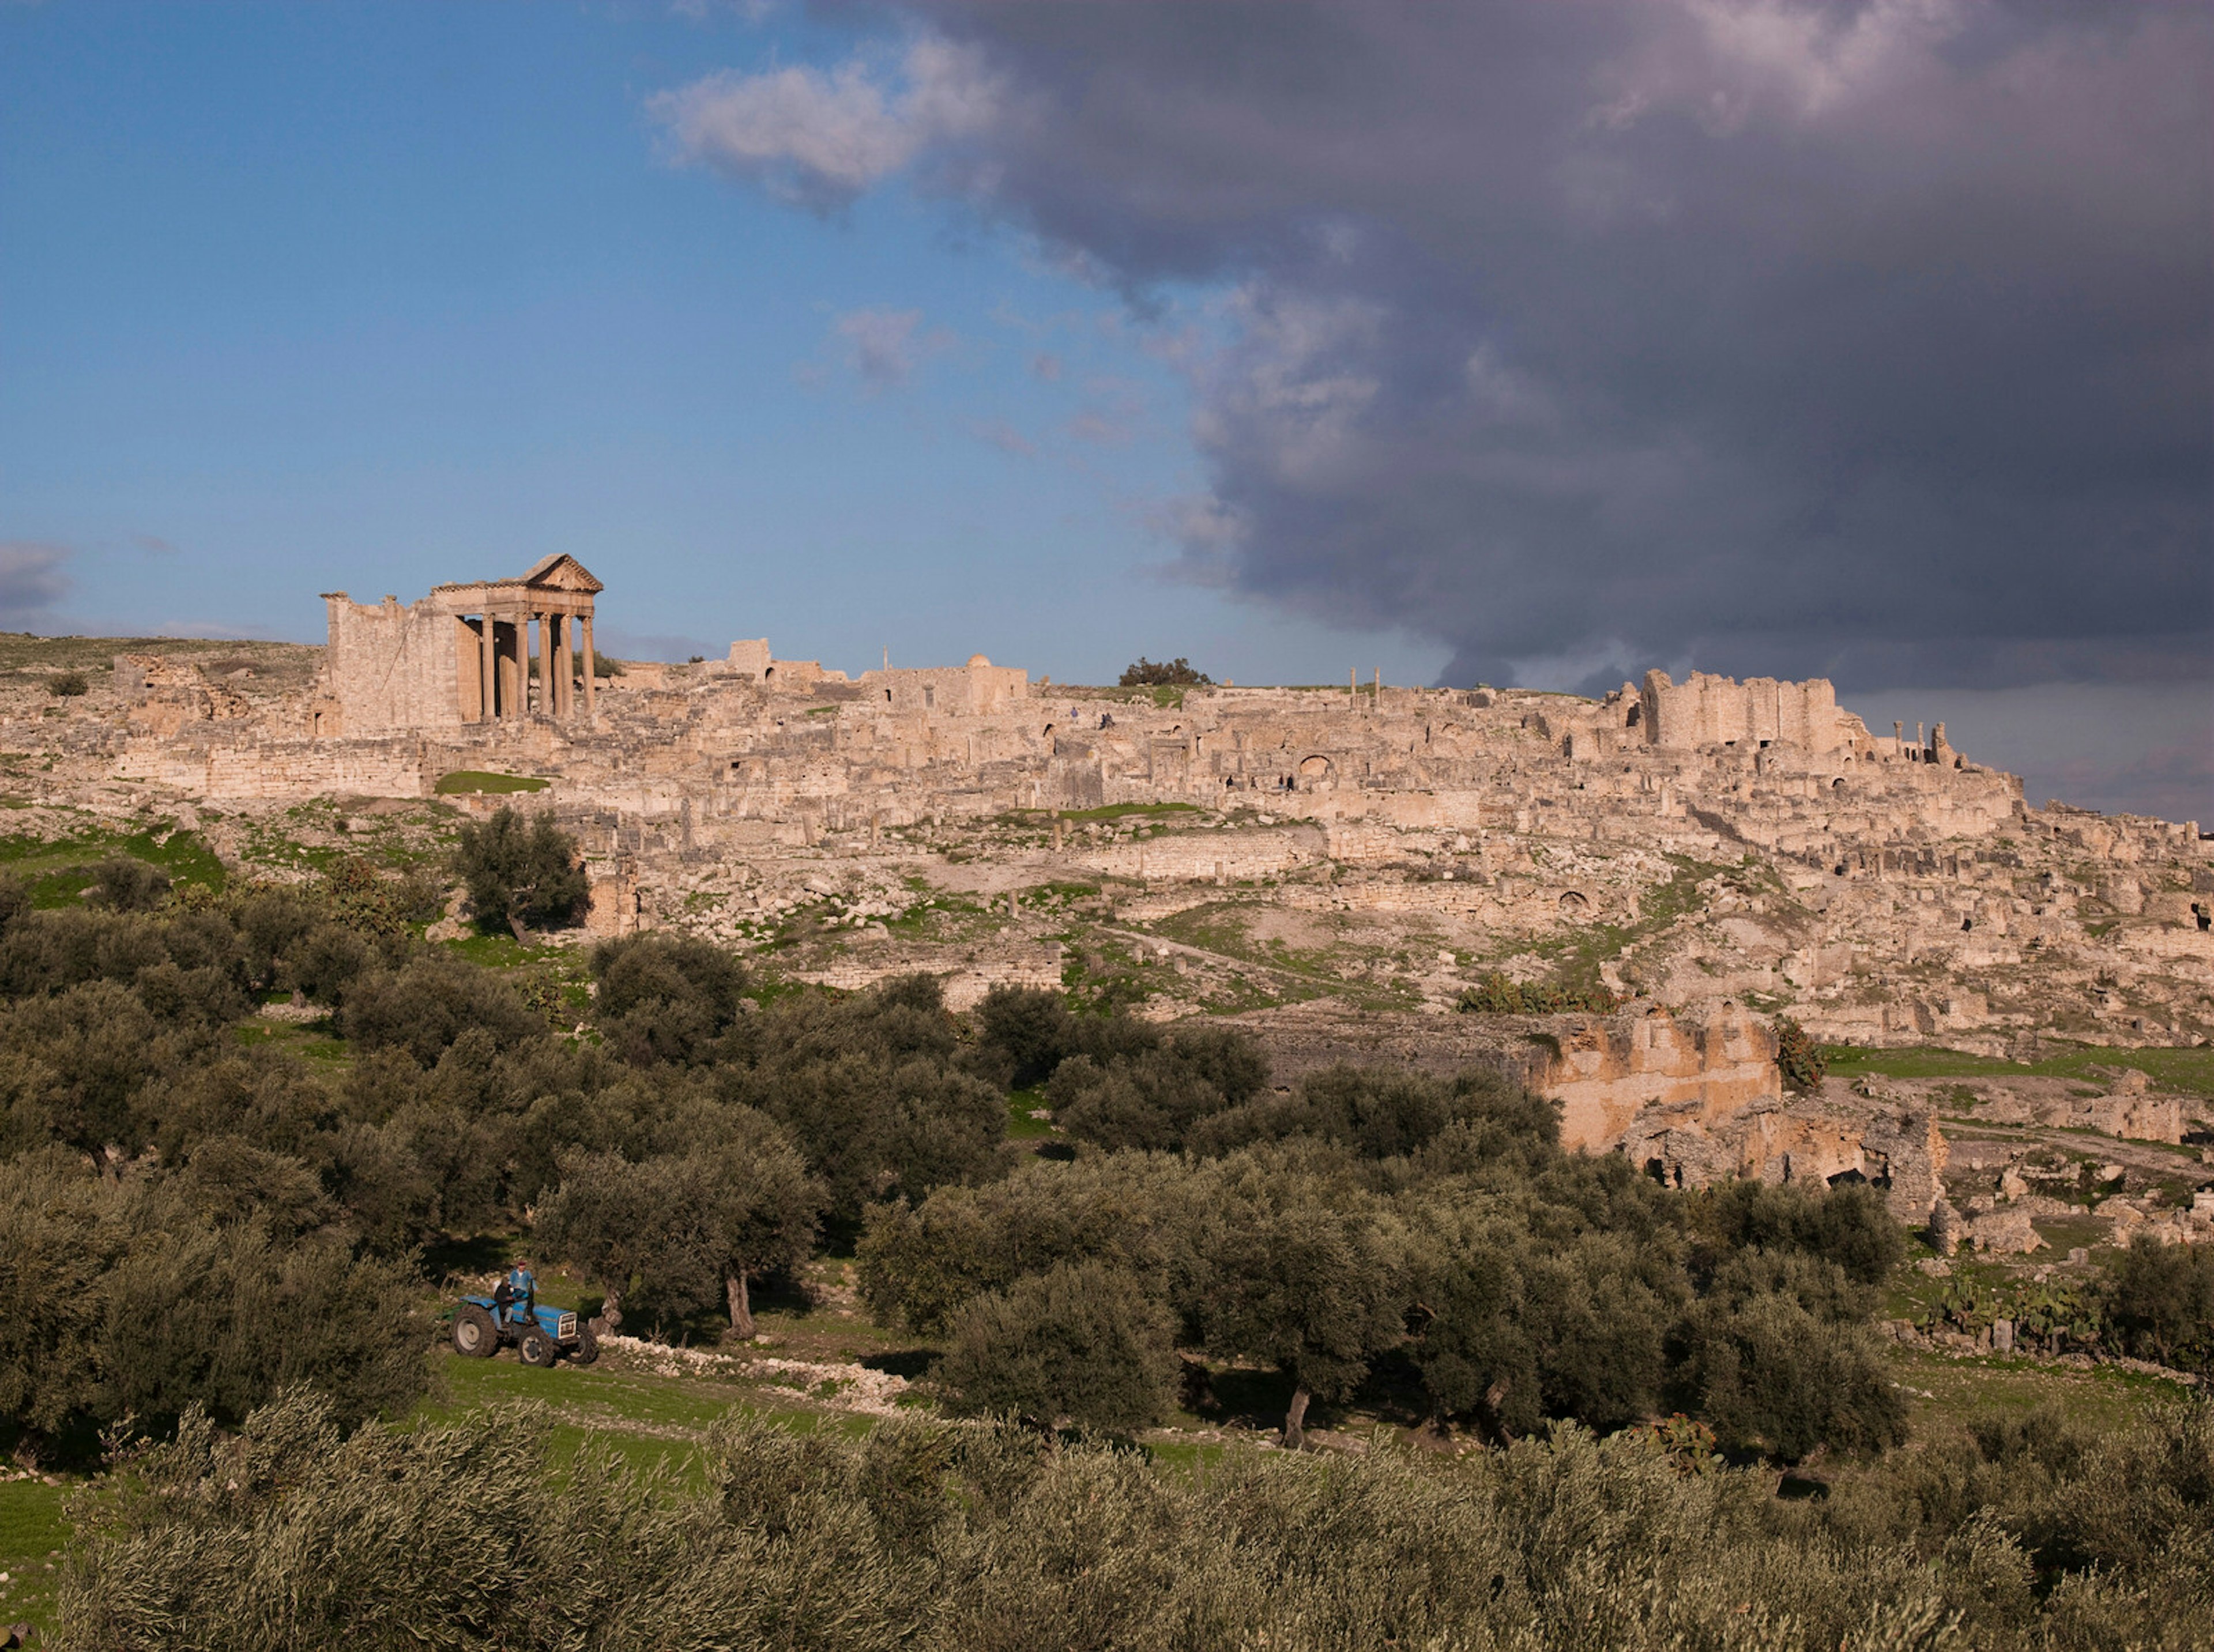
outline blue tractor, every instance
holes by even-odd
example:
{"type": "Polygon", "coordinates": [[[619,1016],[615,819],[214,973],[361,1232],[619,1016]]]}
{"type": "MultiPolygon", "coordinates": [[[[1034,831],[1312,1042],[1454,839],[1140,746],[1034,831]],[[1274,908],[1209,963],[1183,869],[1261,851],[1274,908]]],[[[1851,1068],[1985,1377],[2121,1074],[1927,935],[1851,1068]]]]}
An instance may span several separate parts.
{"type": "Polygon", "coordinates": [[[552,1367],[566,1355],[578,1365],[590,1365],[598,1356],[598,1344],[591,1329],[574,1311],[520,1302],[503,1302],[492,1296],[472,1295],[462,1298],[453,1315],[452,1340],[456,1352],[467,1357],[492,1358],[504,1344],[515,1345],[523,1363],[541,1368],[552,1367]]]}

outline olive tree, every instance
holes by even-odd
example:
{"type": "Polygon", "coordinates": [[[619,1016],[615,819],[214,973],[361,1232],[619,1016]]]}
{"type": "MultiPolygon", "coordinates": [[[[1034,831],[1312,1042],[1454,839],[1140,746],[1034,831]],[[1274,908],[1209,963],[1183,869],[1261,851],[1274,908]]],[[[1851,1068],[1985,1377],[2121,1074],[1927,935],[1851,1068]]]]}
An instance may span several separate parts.
{"type": "Polygon", "coordinates": [[[1404,1270],[1375,1210],[1355,1189],[1324,1187],[1317,1179],[1278,1170],[1247,1178],[1245,1186],[1232,1190],[1218,1222],[1201,1241],[1196,1308],[1210,1352],[1276,1366],[1294,1384],[1282,1434],[1287,1446],[1303,1442],[1305,1417],[1313,1397],[1342,1401],[1361,1383],[1376,1356],[1401,1342],[1404,1329],[1404,1270]]]}
{"type": "Polygon", "coordinates": [[[466,887],[473,915],[482,924],[503,923],[526,945],[529,926],[558,927],[570,924],[588,898],[588,885],[573,838],[557,826],[548,812],[528,819],[503,806],[480,826],[468,821],[461,826],[456,867],[466,887]]]}
{"type": "Polygon", "coordinates": [[[1156,1422],[1166,1408],[1177,1375],[1172,1315],[1132,1275],[1094,1262],[1061,1265],[969,1303],[953,1320],[950,1348],[933,1375],[957,1413],[1012,1415],[1048,1429],[1064,1419],[1080,1428],[1124,1432],[1156,1422]]]}
{"type": "Polygon", "coordinates": [[[737,1336],[754,1334],[749,1287],[764,1273],[796,1265],[813,1247],[825,1197],[787,1137],[773,1122],[748,1108],[723,1112],[713,1140],[696,1136],[690,1150],[633,1161],[615,1152],[580,1156],[565,1165],[562,1183],[536,1213],[538,1241],[549,1255],[582,1267],[604,1290],[603,1320],[610,1328],[621,1323],[622,1301],[635,1296],[657,1314],[687,1315],[720,1298],[737,1336]]]}

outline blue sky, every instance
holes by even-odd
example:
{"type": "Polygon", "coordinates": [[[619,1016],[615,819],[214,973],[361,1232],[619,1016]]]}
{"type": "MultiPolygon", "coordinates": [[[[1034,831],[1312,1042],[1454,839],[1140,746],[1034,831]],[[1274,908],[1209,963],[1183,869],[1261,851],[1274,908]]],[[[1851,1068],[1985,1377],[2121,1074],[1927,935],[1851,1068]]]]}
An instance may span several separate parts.
{"type": "Polygon", "coordinates": [[[630,655],[679,658],[749,636],[841,668],[991,657],[1066,681],[1108,680],[1141,652],[1245,681],[1487,681],[1596,692],[1647,668],[1829,678],[1873,725],[1943,720],[1961,750],[2023,772],[2032,800],[2214,818],[2214,11],[2137,0],[2081,10],[2024,0],[1496,0],[1469,8],[1364,0],[884,0],[215,4],[0,0],[0,629],[319,638],[323,590],[375,600],[572,552],[607,581],[602,637],[630,655]]]}
{"type": "Polygon", "coordinates": [[[957,661],[978,649],[1066,680],[1109,678],[1133,656],[1186,655],[1226,676],[1330,680],[1355,663],[1404,682],[1436,671],[1446,650],[1391,633],[1334,632],[1175,576],[1159,513],[1198,486],[1177,344],[1211,328],[1214,294],[1161,284],[1139,320],[1110,289],[1069,275],[1027,237],[890,186],[829,210],[796,205],[677,161],[650,101],[713,72],[835,64],[898,33],[851,37],[793,12],[632,6],[56,5],[0,6],[0,538],[49,559],[0,623],[47,631],[228,633],[317,640],[324,589],[412,599],[437,580],[510,572],[554,550],[574,553],[606,580],[604,634],[642,655],[716,651],[742,635],[838,667],[957,661]]]}

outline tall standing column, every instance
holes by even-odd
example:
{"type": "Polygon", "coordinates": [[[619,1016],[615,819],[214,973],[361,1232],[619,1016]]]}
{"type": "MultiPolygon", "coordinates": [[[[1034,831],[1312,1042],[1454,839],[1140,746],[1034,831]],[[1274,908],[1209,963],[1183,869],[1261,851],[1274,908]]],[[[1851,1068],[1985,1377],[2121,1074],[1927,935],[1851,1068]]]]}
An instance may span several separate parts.
{"type": "Polygon", "coordinates": [[[527,613],[518,610],[509,623],[511,647],[508,657],[503,661],[503,668],[513,689],[507,699],[507,716],[518,723],[527,717],[529,690],[529,619],[527,613]]]}
{"type": "Polygon", "coordinates": [[[488,723],[496,720],[498,671],[496,650],[496,621],[488,611],[482,616],[479,668],[480,677],[480,722],[488,723]]]}
{"type": "Polygon", "coordinates": [[[554,672],[553,708],[555,716],[566,719],[571,715],[572,687],[572,654],[569,616],[558,613],[550,616],[548,651],[554,672]]]}
{"type": "Polygon", "coordinates": [[[588,613],[580,616],[582,665],[584,685],[584,709],[588,718],[595,713],[595,667],[592,616],[588,613]]]}

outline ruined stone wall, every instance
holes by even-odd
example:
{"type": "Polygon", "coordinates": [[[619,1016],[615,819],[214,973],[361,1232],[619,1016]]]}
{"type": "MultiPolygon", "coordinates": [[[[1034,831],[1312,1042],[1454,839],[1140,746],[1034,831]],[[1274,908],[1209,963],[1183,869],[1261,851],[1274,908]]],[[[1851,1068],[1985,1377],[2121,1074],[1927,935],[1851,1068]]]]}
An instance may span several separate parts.
{"type": "Polygon", "coordinates": [[[1648,672],[1641,695],[1640,722],[1648,744],[1690,747],[1732,744],[1756,747],[1763,742],[1789,744],[1814,754],[1832,752],[1868,737],[1863,725],[1837,706],[1832,684],[1822,678],[1796,683],[1764,678],[1741,681],[1697,672],[1679,686],[1661,670],[1648,672]]]}
{"type": "Polygon", "coordinates": [[[403,729],[434,729],[461,726],[463,721],[456,672],[461,636],[468,627],[433,596],[403,608],[393,596],[376,607],[354,603],[343,592],[327,594],[328,641],[324,672],[327,696],[343,708],[344,727],[324,729],[325,735],[356,738],[403,729]]]}
{"type": "Polygon", "coordinates": [[[1703,1123],[1667,1116],[1658,1109],[1634,1120],[1620,1138],[1618,1149],[1670,1186],[1697,1187],[1740,1179],[1805,1186],[1816,1192],[1845,1180],[1868,1182],[1884,1192],[1893,1214],[1902,1221],[1921,1224],[1943,1195],[1942,1176],[1949,1149],[1930,1106],[1873,1107],[1826,1086],[1821,1094],[1810,1098],[1762,1100],[1734,1115],[1703,1123]]]}
{"type": "Polygon", "coordinates": [[[132,729],[163,738],[174,737],[192,723],[240,721],[253,716],[254,707],[241,695],[225,686],[209,682],[199,665],[153,655],[128,654],[115,655],[113,665],[114,686],[119,699],[127,707],[126,718],[132,729]]]}
{"type": "Polygon", "coordinates": [[[338,795],[413,797],[428,794],[437,773],[426,773],[425,746],[415,737],[400,736],[382,740],[202,741],[192,746],[160,739],[131,741],[115,762],[119,777],[156,783],[208,800],[286,799],[338,795]]]}
{"type": "Polygon", "coordinates": [[[865,672],[858,680],[872,709],[898,713],[933,712],[985,716],[1006,710],[1031,697],[1027,670],[993,666],[980,655],[965,666],[955,668],[897,668],[865,672]]]}
{"type": "Polygon", "coordinates": [[[1682,1022],[1657,1004],[1638,1003],[1612,1015],[1553,1017],[1536,1036],[1547,1053],[1532,1073],[1533,1088],[1562,1105],[1562,1142],[1572,1149],[1614,1150],[1635,1120],[1657,1108],[1676,1121],[1707,1126],[1779,1094],[1775,1036],[1766,1024],[1739,1006],[1725,1003],[1699,1019],[1682,1022]]]}

